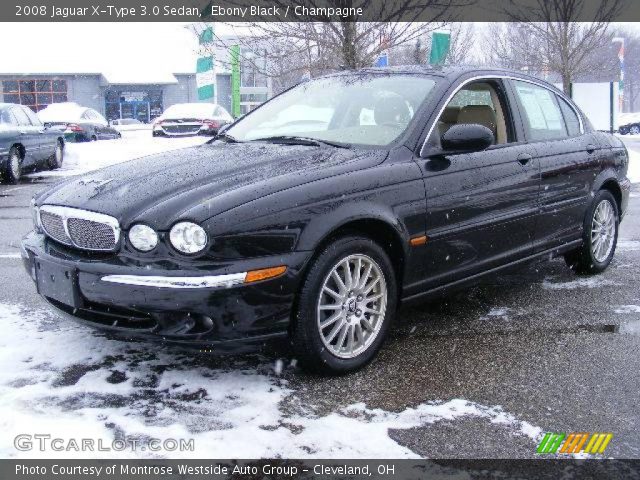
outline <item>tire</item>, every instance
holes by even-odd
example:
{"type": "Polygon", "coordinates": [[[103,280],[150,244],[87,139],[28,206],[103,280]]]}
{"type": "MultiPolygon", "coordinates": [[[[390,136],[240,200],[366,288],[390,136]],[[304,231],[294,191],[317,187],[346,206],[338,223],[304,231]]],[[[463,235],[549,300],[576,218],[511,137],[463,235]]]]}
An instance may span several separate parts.
{"type": "Polygon", "coordinates": [[[90,138],[90,141],[96,141],[98,140],[96,135],[92,135],[90,138]]]}
{"type": "Polygon", "coordinates": [[[18,148],[14,146],[10,148],[8,159],[4,171],[4,178],[6,183],[18,184],[22,175],[22,161],[23,159],[18,148]]]}
{"type": "Polygon", "coordinates": [[[64,158],[64,145],[63,141],[59,139],[56,144],[56,149],[54,153],[48,160],[48,165],[51,170],[57,169],[62,167],[62,165],[64,158]]]}
{"type": "Polygon", "coordinates": [[[629,133],[633,135],[637,135],[640,134],[640,126],[638,125],[633,125],[628,129],[629,133]]]}
{"type": "Polygon", "coordinates": [[[620,127],[622,128],[619,129],[619,134],[624,135],[625,135],[629,133],[627,128],[620,127]]]}
{"type": "Polygon", "coordinates": [[[372,360],[382,345],[394,316],[397,305],[397,287],[394,269],[386,252],[373,240],[359,236],[347,236],[338,239],[322,250],[312,263],[301,288],[292,324],[291,338],[293,349],[302,367],[307,370],[325,374],[342,374],[360,369],[372,360]],[[355,287],[351,287],[345,275],[348,263],[352,281],[358,280],[355,287]],[[339,287],[333,273],[340,277],[344,288],[339,287]],[[333,294],[326,293],[325,287],[330,288],[333,294]],[[355,277],[356,269],[361,273],[355,277]],[[322,328],[319,322],[326,322],[322,328]]]}
{"type": "Polygon", "coordinates": [[[586,214],[583,227],[583,245],[579,248],[564,255],[568,266],[578,274],[595,274],[604,271],[610,263],[614,255],[617,243],[619,223],[619,214],[616,200],[608,190],[601,190],[596,193],[586,214]],[[599,223],[603,226],[598,229],[599,223]]]}

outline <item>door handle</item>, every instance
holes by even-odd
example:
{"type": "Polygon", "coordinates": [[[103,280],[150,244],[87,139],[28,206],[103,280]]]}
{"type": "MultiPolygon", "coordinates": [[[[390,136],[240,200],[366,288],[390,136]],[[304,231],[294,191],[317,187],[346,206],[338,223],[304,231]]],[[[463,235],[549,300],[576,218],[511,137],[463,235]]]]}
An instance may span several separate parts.
{"type": "Polygon", "coordinates": [[[20,133],[19,131],[20,135],[25,135],[28,133],[25,131],[20,131],[20,133]]]}
{"type": "Polygon", "coordinates": [[[591,154],[596,150],[596,146],[592,144],[588,144],[586,147],[586,149],[587,153],[591,154]]]}
{"type": "Polygon", "coordinates": [[[517,159],[520,164],[524,166],[528,164],[531,159],[533,158],[532,155],[525,153],[520,153],[522,154],[518,155],[517,159]]]}

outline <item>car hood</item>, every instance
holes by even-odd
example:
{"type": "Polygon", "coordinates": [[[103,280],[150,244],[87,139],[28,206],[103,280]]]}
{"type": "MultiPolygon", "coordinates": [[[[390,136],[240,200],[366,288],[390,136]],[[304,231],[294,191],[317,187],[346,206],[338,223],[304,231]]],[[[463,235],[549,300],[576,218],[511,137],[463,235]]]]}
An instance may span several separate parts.
{"type": "Polygon", "coordinates": [[[230,209],[264,196],[322,178],[373,166],[383,161],[387,152],[381,151],[344,149],[340,148],[260,143],[226,143],[218,141],[211,144],[150,156],[98,170],[55,186],[35,199],[37,204],[63,205],[107,214],[116,217],[125,229],[134,222],[142,221],[161,231],[166,230],[179,218],[200,222],[230,209]]]}

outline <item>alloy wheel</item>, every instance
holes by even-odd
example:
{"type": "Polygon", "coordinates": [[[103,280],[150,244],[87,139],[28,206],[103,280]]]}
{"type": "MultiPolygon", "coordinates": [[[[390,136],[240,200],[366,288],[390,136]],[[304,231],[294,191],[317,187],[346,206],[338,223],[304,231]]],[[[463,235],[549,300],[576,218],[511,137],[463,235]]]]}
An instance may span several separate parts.
{"type": "Polygon", "coordinates": [[[591,233],[591,251],[593,256],[596,261],[602,263],[607,259],[613,249],[614,243],[616,224],[615,211],[610,201],[605,199],[600,202],[595,209],[592,220],[591,233]]]}
{"type": "Polygon", "coordinates": [[[640,127],[636,125],[634,125],[629,129],[629,133],[635,135],[636,135],[640,134],[640,127]]]}
{"type": "Polygon", "coordinates": [[[335,356],[344,359],[356,357],[368,349],[376,338],[384,322],[388,295],[386,280],[380,266],[371,257],[361,254],[353,254],[342,259],[333,266],[323,283],[317,306],[317,325],[324,346],[335,356]]]}

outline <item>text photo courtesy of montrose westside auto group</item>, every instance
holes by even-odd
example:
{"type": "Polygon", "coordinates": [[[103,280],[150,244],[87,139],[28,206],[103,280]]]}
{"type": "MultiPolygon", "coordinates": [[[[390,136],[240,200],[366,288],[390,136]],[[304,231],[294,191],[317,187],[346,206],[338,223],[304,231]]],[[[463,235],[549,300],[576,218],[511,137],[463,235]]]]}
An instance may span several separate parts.
{"type": "Polygon", "coordinates": [[[624,0],[521,0],[308,2],[231,0],[203,5],[116,2],[111,6],[63,2],[0,4],[0,388],[0,478],[442,478],[639,478],[640,462],[640,8],[624,0]]]}

